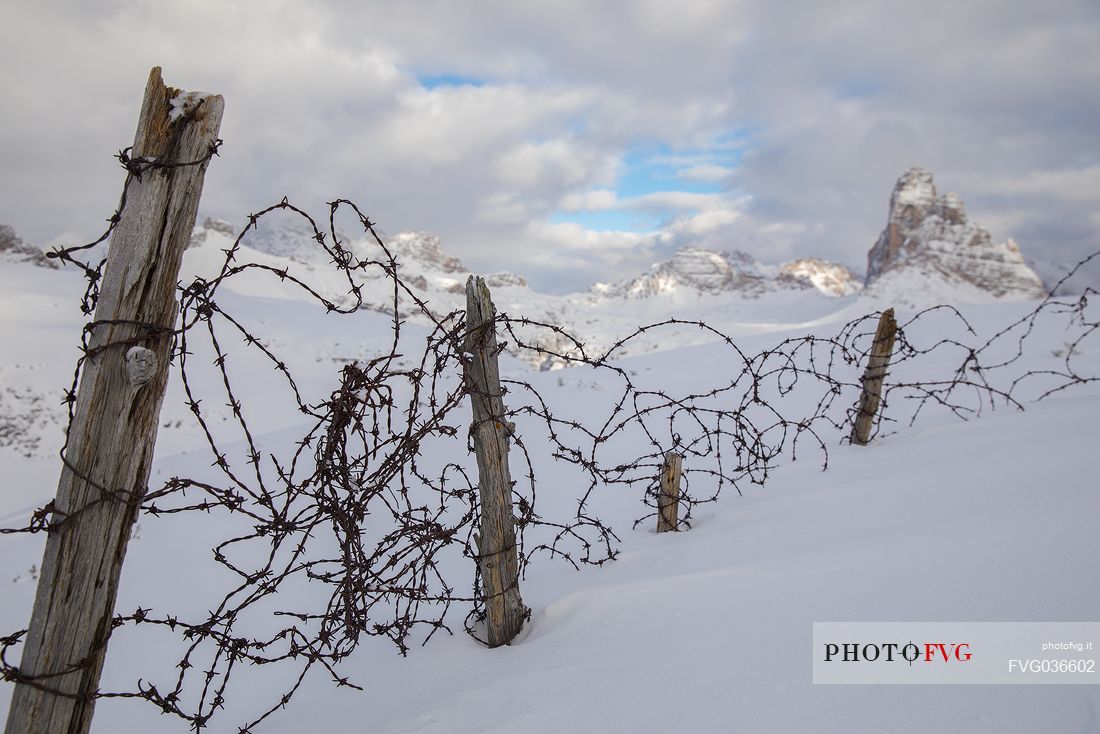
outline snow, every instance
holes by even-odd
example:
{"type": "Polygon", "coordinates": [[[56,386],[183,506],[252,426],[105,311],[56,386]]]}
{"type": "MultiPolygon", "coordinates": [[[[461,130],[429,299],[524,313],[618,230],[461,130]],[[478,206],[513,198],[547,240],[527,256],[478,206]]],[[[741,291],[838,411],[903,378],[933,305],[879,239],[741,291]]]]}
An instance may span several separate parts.
{"type": "Polygon", "coordinates": [[[810,282],[821,292],[830,295],[841,297],[855,294],[862,289],[862,284],[851,271],[844,267],[814,258],[804,258],[785,264],[779,268],[779,272],[810,282]]]}
{"type": "Polygon", "coordinates": [[[708,294],[731,294],[750,299],[776,290],[805,287],[815,288],[823,295],[832,297],[850,295],[859,289],[846,287],[842,281],[855,281],[854,275],[844,266],[815,259],[796,260],[778,265],[768,265],[756,261],[748,254],[738,251],[720,253],[693,246],[685,246],[677,250],[669,261],[656,264],[645,274],[613,284],[597,283],[590,293],[605,299],[638,299],[675,296],[682,292],[708,294]]]}
{"type": "MultiPolygon", "coordinates": [[[[1094,530],[1100,499],[1081,475],[1100,469],[1100,461],[1080,457],[1081,445],[1064,440],[1089,427],[1100,405],[1096,398],[1074,404],[1045,405],[1032,415],[1001,415],[982,426],[954,425],[886,441],[874,448],[840,450],[825,476],[809,465],[789,467],[771,484],[717,509],[689,533],[659,536],[643,530],[624,539],[623,558],[608,568],[527,580],[524,597],[537,611],[527,637],[510,649],[488,652],[461,638],[448,639],[396,662],[379,654],[365,664],[376,683],[366,694],[326,692],[318,702],[332,731],[433,732],[864,731],[1093,732],[1100,691],[1095,688],[813,686],[810,680],[812,622],[827,620],[1030,620],[1091,618],[1099,595],[1091,581],[1100,553],[1094,530]],[[1047,469],[1061,460],[1077,468],[1060,481],[1047,469]],[[1031,457],[1049,448],[1041,464],[1031,457]]],[[[293,732],[306,728],[311,712],[299,709],[272,731],[293,732]]]]}
{"type": "Polygon", "coordinates": [[[909,170],[899,180],[893,194],[891,209],[901,206],[909,206],[924,210],[930,209],[935,201],[936,195],[932,173],[926,169],[913,167],[909,170]]]}
{"type": "MultiPolygon", "coordinates": [[[[1100,686],[815,686],[811,683],[812,625],[814,621],[1045,621],[1097,619],[1100,557],[1097,431],[1100,385],[1092,384],[1019,411],[1001,409],[966,423],[934,411],[865,447],[850,447],[830,435],[828,470],[814,451],[784,461],[763,487],[745,484],[743,497],[728,489],[717,503],[700,507],[691,531],[659,535],[630,523],[643,512],[639,491],[603,490],[594,503],[623,539],[617,561],[577,572],[566,564],[543,561],[531,566],[521,588],[534,617],[514,646],[488,651],[463,634],[439,635],[403,659],[385,639],[369,638],[341,669],[365,691],[334,688],[323,675],[310,675],[287,707],[257,729],[268,733],[325,732],[827,732],[1095,732],[1100,718],[1100,686]]],[[[326,397],[341,364],[388,351],[389,317],[366,310],[339,319],[303,302],[288,284],[236,278],[220,301],[247,320],[267,346],[286,356],[308,401],[326,397]]],[[[76,274],[7,263],[0,268],[0,336],[6,345],[0,369],[3,385],[39,396],[61,417],[60,393],[69,383],[81,321],[75,302],[83,288],[76,274]]],[[[200,619],[237,581],[211,560],[211,545],[236,527],[236,519],[215,513],[144,517],[127,555],[118,608],[152,607],[200,619]]],[[[805,292],[780,292],[754,301],[696,295],[644,304],[615,320],[599,311],[587,323],[604,339],[621,332],[628,319],[650,321],[662,310],[719,323],[747,354],[806,331],[829,335],[852,316],[873,310],[875,300],[829,299],[805,292]]],[[[729,379],[729,351],[686,329],[662,331],[663,352],[636,351],[619,363],[642,383],[684,393],[729,379]]],[[[35,421],[39,445],[27,453],[0,445],[8,481],[0,498],[0,525],[18,524],[54,491],[62,422],[35,421]]],[[[179,639],[159,630],[124,628],[112,639],[104,676],[104,687],[132,687],[135,680],[174,681],[179,639]]],[[[276,376],[263,377],[253,354],[234,352],[230,359],[264,450],[278,453],[300,436],[300,416],[281,400],[276,376]]],[[[604,417],[617,395],[608,375],[577,368],[539,375],[512,358],[501,370],[530,379],[557,409],[588,422],[604,417]]],[[[211,460],[173,378],[162,416],[153,480],[207,471],[211,460]]],[[[41,561],[42,537],[0,536],[0,632],[24,627],[34,595],[32,567],[41,561]]],[[[238,669],[212,731],[233,731],[279,698],[290,670],[238,669]]],[[[105,698],[97,704],[93,732],[187,732],[187,724],[140,702],[105,698]]],[[[538,456],[540,514],[552,518],[572,511],[578,483],[566,466],[538,456]]],[[[1022,369],[1056,369],[1067,334],[1044,321],[1030,343],[1022,369]]],[[[962,308],[980,336],[989,336],[1036,305],[997,302],[962,308]]],[[[216,271],[223,242],[213,235],[186,254],[187,275],[216,271]]],[[[544,305],[525,288],[500,289],[514,316],[544,305]]],[[[194,375],[200,390],[215,390],[218,376],[197,344],[194,375]]],[[[946,336],[947,317],[915,324],[909,339],[935,341],[946,336]]],[[[212,429],[221,439],[235,441],[228,409],[210,405],[212,429]]],[[[1079,354],[1083,373],[1098,373],[1100,354],[1095,338],[1079,354]]],[[[474,464],[459,440],[432,458],[474,464]]],[[[329,289],[340,285],[319,266],[305,269],[306,280],[329,289]]],[[[935,373],[952,365],[933,355],[905,366],[935,373]]],[[[288,259],[249,249],[241,258],[286,265],[288,259]]],[[[318,593],[304,588],[294,604],[309,604],[318,593]]],[[[448,570],[473,578],[461,557],[448,570]]],[[[424,329],[409,323],[405,339],[423,338],[424,329]]],[[[10,685],[0,693],[0,717],[6,716],[10,685]]],[[[459,631],[465,610],[455,609],[451,625],[459,631]]]]}
{"type": "Polygon", "coordinates": [[[186,91],[180,93],[169,101],[170,106],[169,115],[169,122],[174,123],[181,117],[191,112],[201,102],[206,99],[215,95],[206,92],[196,91],[186,91]]]}

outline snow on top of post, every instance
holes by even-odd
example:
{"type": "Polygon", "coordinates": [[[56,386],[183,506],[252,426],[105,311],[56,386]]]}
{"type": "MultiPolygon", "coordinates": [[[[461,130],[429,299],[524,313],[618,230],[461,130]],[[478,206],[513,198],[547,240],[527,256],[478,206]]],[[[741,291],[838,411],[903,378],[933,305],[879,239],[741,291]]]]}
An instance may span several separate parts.
{"type": "Polygon", "coordinates": [[[188,91],[181,92],[175,97],[170,100],[169,122],[174,123],[182,116],[189,114],[203,101],[208,98],[217,95],[200,91],[188,91]]]}

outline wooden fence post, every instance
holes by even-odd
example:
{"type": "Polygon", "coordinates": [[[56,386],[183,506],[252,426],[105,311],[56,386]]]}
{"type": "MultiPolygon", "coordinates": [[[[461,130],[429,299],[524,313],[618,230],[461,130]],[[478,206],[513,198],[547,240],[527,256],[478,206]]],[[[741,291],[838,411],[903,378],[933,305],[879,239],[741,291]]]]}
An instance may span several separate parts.
{"type": "Polygon", "coordinates": [[[851,437],[851,443],[865,446],[869,441],[874,418],[880,405],[882,385],[892,355],[897,329],[893,307],[883,312],[880,318],[866,369],[863,378],[863,386],[858,413],[854,422],[851,437]]]}
{"type": "Polygon", "coordinates": [[[175,297],[179,268],[193,228],[211,145],[217,137],[224,107],[221,96],[181,95],[180,90],[165,87],[159,66],[150,72],[131,156],[139,164],[204,162],[176,167],[151,166],[130,181],[121,218],[112,232],[108,259],[90,338],[90,355],[83,366],[58,489],[38,587],[6,727],[7,734],[85,733],[89,730],[112,621],[124,554],[148,481],[161,405],[167,381],[173,327],[178,313],[175,297]]]}
{"type": "Polygon", "coordinates": [[[470,276],[466,285],[467,306],[465,351],[470,355],[465,376],[472,404],[473,422],[471,429],[479,472],[480,534],[476,536],[487,616],[488,643],[492,647],[508,644],[518,633],[529,613],[522,600],[519,585],[519,567],[511,496],[512,484],[508,460],[509,436],[513,427],[506,422],[499,375],[497,340],[495,332],[495,310],[489,290],[482,278],[470,276]]]}
{"type": "Polygon", "coordinates": [[[678,514],[682,465],[682,455],[672,452],[665,453],[660,479],[660,486],[658,498],[657,532],[659,533],[678,530],[678,514]]]}

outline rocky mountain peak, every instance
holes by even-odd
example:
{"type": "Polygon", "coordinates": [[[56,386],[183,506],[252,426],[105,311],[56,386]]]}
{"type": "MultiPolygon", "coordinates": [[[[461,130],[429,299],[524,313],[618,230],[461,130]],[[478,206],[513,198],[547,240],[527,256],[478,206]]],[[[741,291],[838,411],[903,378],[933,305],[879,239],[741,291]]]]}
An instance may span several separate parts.
{"type": "Polygon", "coordinates": [[[669,276],[667,280],[696,288],[701,291],[714,293],[747,286],[760,277],[751,258],[744,253],[737,251],[720,253],[693,246],[679,248],[670,261],[663,266],[658,266],[669,276]]]}
{"type": "Polygon", "coordinates": [[[491,288],[517,287],[524,288],[528,288],[528,281],[522,276],[507,272],[487,274],[484,278],[487,285],[491,288]]]}
{"type": "Polygon", "coordinates": [[[898,211],[900,215],[915,215],[916,222],[935,205],[936,191],[934,184],[933,175],[929,170],[914,166],[901,176],[896,183],[891,195],[891,211],[898,211]]]}
{"type": "Polygon", "coordinates": [[[680,290],[696,291],[700,293],[713,294],[734,290],[754,290],[753,286],[763,279],[751,266],[751,258],[741,252],[729,252],[721,253],[693,246],[685,246],[677,250],[670,260],[653,265],[649,271],[637,277],[614,284],[598,284],[592,289],[595,294],[606,297],[646,298],[680,290]]]}
{"type": "MultiPolygon", "coordinates": [[[[257,227],[246,230],[241,240],[243,244],[261,252],[301,262],[311,262],[318,259],[327,262],[328,258],[321,245],[316,239],[316,232],[310,224],[296,215],[289,213],[275,212],[259,220],[257,227]]],[[[213,226],[211,230],[234,238],[232,226],[219,220],[210,220],[213,226]],[[222,225],[228,226],[227,232],[222,225]]],[[[318,222],[318,226],[325,235],[325,243],[331,247],[331,237],[326,232],[327,222],[318,222]]],[[[351,238],[344,232],[338,230],[334,233],[341,242],[348,243],[351,238]]]]}
{"type": "Polygon", "coordinates": [[[779,268],[779,278],[792,280],[806,287],[815,287],[826,295],[840,297],[854,294],[861,290],[862,282],[848,267],[816,258],[803,258],[783,264],[779,268]]]}
{"type": "Polygon", "coordinates": [[[24,241],[18,236],[13,228],[5,224],[0,224],[0,259],[15,262],[29,263],[39,267],[55,269],[59,267],[57,261],[48,259],[42,250],[24,241]]]}
{"type": "Polygon", "coordinates": [[[955,193],[938,195],[931,171],[921,168],[912,168],[898,179],[891,195],[887,225],[868,254],[867,285],[871,286],[891,273],[890,281],[897,281],[900,275],[911,273],[921,278],[931,278],[951,284],[962,284],[996,298],[1043,298],[1046,292],[1041,280],[1026,264],[1017,245],[1012,240],[1002,243],[994,243],[988,231],[969,221],[963,200],[955,193]]]}
{"type": "Polygon", "coordinates": [[[829,296],[846,296],[861,289],[859,280],[847,267],[814,258],[798,260],[780,265],[764,265],[745,252],[737,250],[718,252],[694,246],[686,246],[677,250],[670,260],[652,266],[649,272],[632,279],[613,284],[598,284],[591,290],[595,295],[610,298],[646,298],[668,293],[683,292],[714,295],[725,293],[734,293],[754,299],[765,293],[785,289],[816,289],[829,296]]]}
{"type": "Polygon", "coordinates": [[[951,224],[960,225],[965,224],[967,220],[966,215],[965,206],[961,198],[957,194],[950,192],[937,198],[934,208],[934,212],[951,224]]]}
{"type": "Polygon", "coordinates": [[[399,260],[410,259],[444,273],[463,273],[468,272],[464,264],[456,257],[446,254],[442,248],[440,238],[433,234],[425,232],[403,232],[385,239],[385,243],[395,258],[399,260]]]}

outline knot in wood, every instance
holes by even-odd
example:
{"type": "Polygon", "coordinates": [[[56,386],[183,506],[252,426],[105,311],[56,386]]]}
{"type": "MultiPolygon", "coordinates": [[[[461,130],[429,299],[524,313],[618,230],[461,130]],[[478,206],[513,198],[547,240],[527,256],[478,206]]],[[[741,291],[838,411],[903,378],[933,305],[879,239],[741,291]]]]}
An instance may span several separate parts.
{"type": "Polygon", "coordinates": [[[158,369],[158,361],[154,352],[146,347],[134,346],[129,349],[125,356],[125,364],[128,381],[135,387],[142,387],[152,379],[158,369]]]}

